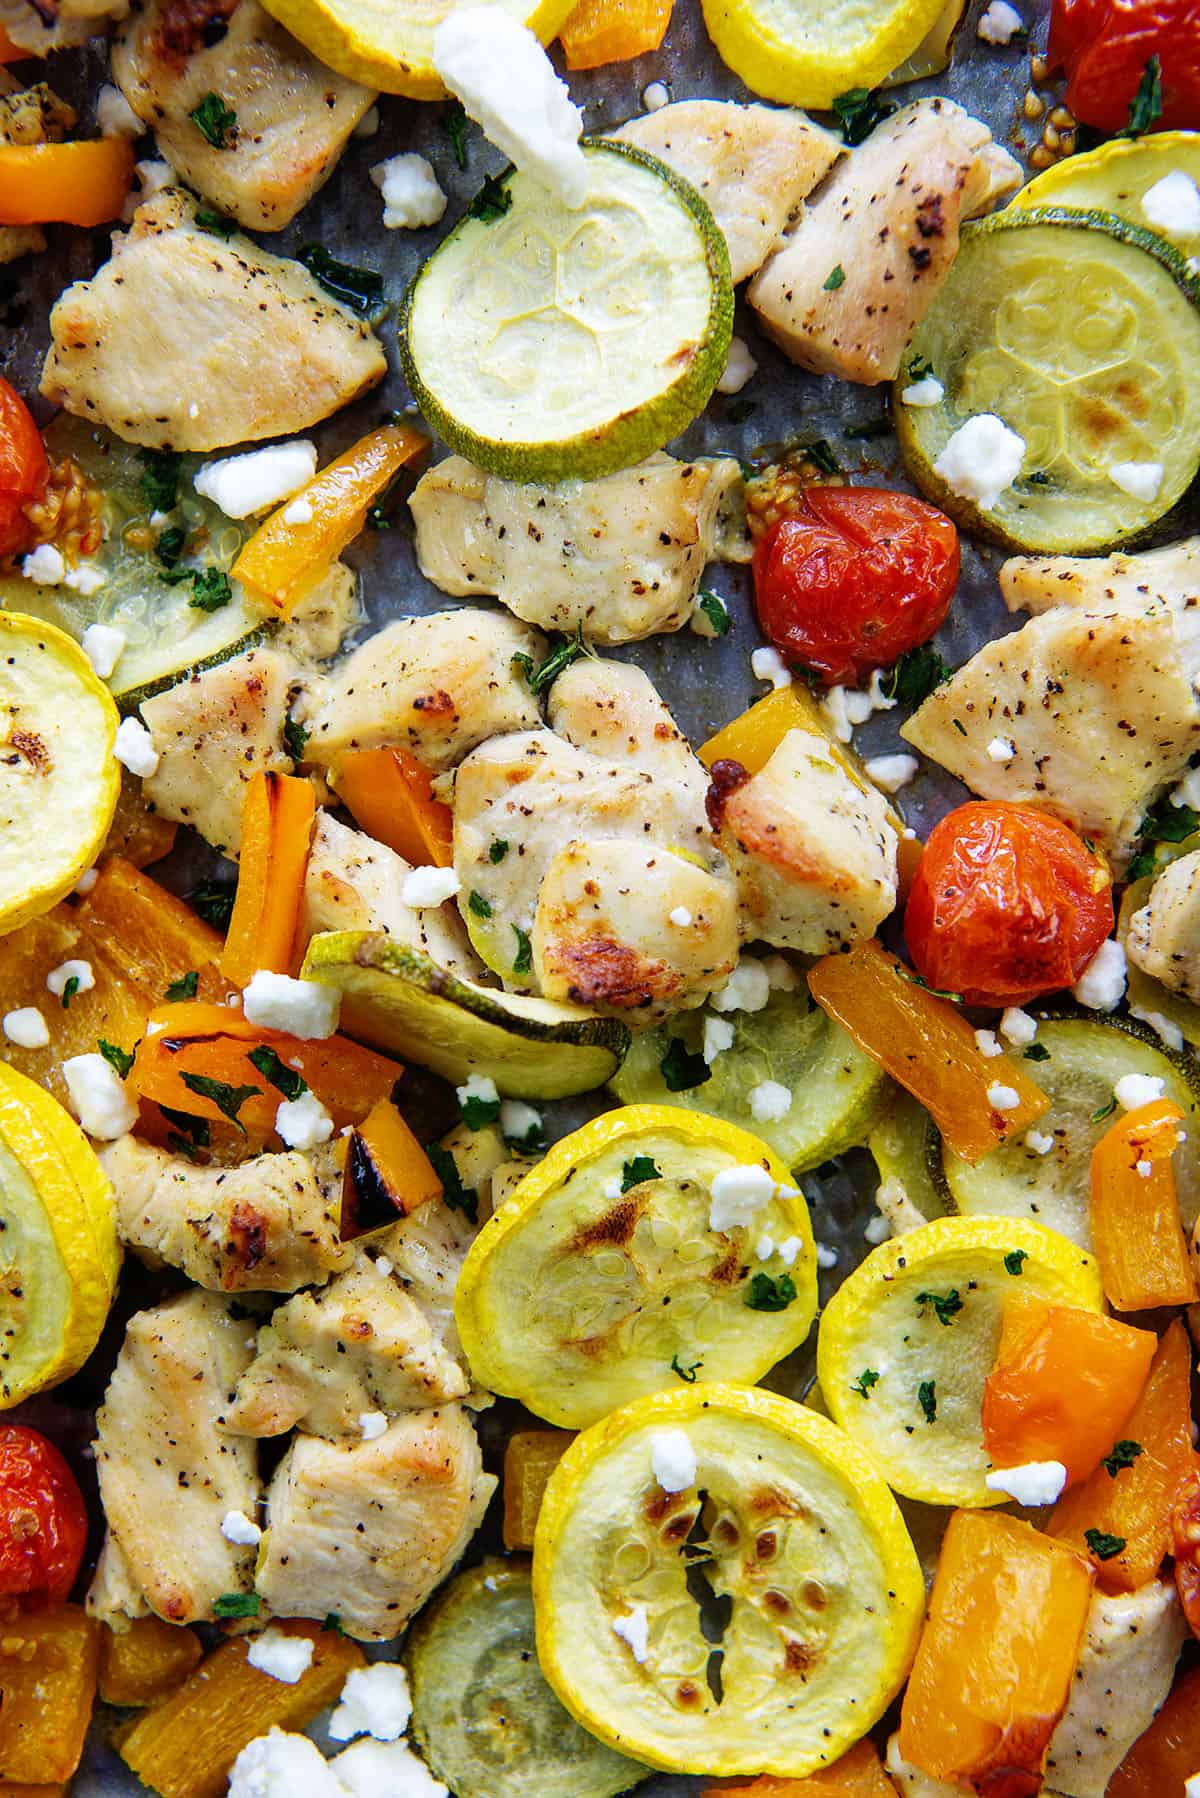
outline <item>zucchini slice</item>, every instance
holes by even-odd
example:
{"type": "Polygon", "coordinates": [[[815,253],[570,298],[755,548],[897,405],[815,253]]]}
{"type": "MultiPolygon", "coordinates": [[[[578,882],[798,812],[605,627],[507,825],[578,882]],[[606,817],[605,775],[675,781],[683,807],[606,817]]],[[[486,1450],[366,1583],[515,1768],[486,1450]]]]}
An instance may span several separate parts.
{"type": "Polygon", "coordinates": [[[1200,1069],[1191,1056],[1167,1049],[1153,1031],[1134,1021],[1092,1016],[1052,1018],[1039,1023],[1037,1041],[1049,1054],[1036,1067],[1037,1082],[1051,1098],[1051,1106],[1035,1127],[1038,1136],[1053,1136],[1055,1147],[1042,1156],[1026,1139],[1003,1144],[972,1167],[942,1144],[940,1157],[934,1156],[934,1177],[954,1209],[967,1216],[1034,1218],[1085,1248],[1091,1247],[1089,1220],[1090,1164],[1093,1148],[1109,1126],[1115,1106],[1113,1086],[1124,1075],[1137,1073],[1163,1078],[1165,1091],[1188,1115],[1187,1138],[1173,1157],[1180,1209],[1185,1228],[1190,1231],[1200,1212],[1200,1069]]]}
{"type": "Polygon", "coordinates": [[[771,1772],[792,1780],[836,1761],[882,1714],[905,1679],[915,1647],[926,1597],[920,1567],[901,1513],[872,1459],[828,1419],[775,1393],[730,1385],[696,1385],[642,1398],[579,1435],[550,1477],[535,1533],[534,1573],[537,1643],[543,1673],[568,1709],[601,1741],[662,1769],[716,1776],[771,1772]],[[696,1464],[693,1484],[673,1494],[663,1490],[654,1474],[655,1436],[664,1431],[684,1433],[696,1464]],[[644,1658],[633,1648],[645,1623],[644,1658]]]}
{"type": "Polygon", "coordinates": [[[487,471],[516,481],[549,483],[602,476],[642,460],[681,432],[703,409],[724,367],[732,331],[733,293],[725,241],[701,195],[659,160],[625,142],[584,139],[592,183],[582,209],[569,210],[532,177],[512,169],[497,178],[425,263],[406,294],[400,317],[400,352],[406,379],[425,418],[453,449],[487,471]]]}
{"type": "Polygon", "coordinates": [[[933,304],[911,339],[894,393],[898,440],[910,473],[922,491],[966,528],[1016,550],[1059,554],[1098,553],[1140,537],[1184,495],[1200,465],[1200,284],[1177,251],[1156,235],[1106,213],[1055,208],[1009,209],[964,229],[958,255],[933,304]],[[971,416],[997,414],[1026,444],[1016,481],[986,508],[950,488],[934,466],[952,436],[971,416]],[[1112,479],[1111,468],[1129,464],[1158,464],[1164,472],[1153,498],[1135,498],[1112,479]],[[906,406],[901,397],[916,368],[928,365],[945,390],[943,400],[931,407],[906,406]]]}
{"type": "Polygon", "coordinates": [[[598,1742],[567,1713],[543,1678],[537,1658],[531,1576],[528,1561],[491,1559],[455,1578],[420,1615],[406,1642],[404,1656],[413,1695],[412,1729],[425,1761],[458,1798],[612,1798],[646,1779],[649,1769],[598,1742]]]}
{"type": "Polygon", "coordinates": [[[674,1105],[720,1118],[757,1135],[794,1171],[808,1170],[862,1141],[892,1087],[887,1077],[836,1022],[801,993],[775,992],[759,1012],[736,1012],[728,1018],[734,1029],[733,1045],[713,1060],[709,1078],[699,1085],[672,1092],[662,1074],[662,1064],[676,1041],[691,1055],[699,1055],[707,1013],[689,1012],[657,1029],[637,1035],[610,1088],[623,1104],[674,1105]],[[769,1080],[791,1090],[792,1104],[782,1119],[757,1120],[749,1102],[752,1091],[769,1080]]]}
{"type": "Polygon", "coordinates": [[[906,1199],[927,1221],[947,1213],[950,1206],[944,1182],[933,1178],[931,1156],[940,1162],[940,1136],[930,1116],[915,1098],[902,1089],[895,1088],[890,1101],[871,1127],[866,1140],[866,1146],[876,1164],[880,1182],[892,1181],[902,1189],[906,1199]]]}
{"type": "Polygon", "coordinates": [[[669,1107],[635,1106],[605,1114],[557,1143],[485,1225],[467,1255],[455,1293],[455,1320],[475,1379],[489,1389],[519,1399],[536,1414],[565,1428],[581,1428],[637,1396],[688,1380],[756,1380],[807,1338],[818,1305],[815,1251],[807,1205],[782,1165],[759,1139],[716,1119],[669,1107]],[[744,1168],[769,1174],[765,1198],[745,1223],[712,1223],[713,1182],[721,1173],[744,1168]]]}
{"type": "MultiPolygon", "coordinates": [[[[51,460],[69,457],[100,493],[107,537],[90,564],[105,576],[105,584],[90,596],[63,586],[40,586],[19,576],[0,577],[0,609],[26,612],[49,621],[78,641],[89,624],[100,622],[121,630],[127,641],[107,686],[126,712],[153,694],[195,672],[249,648],[272,628],[236,584],[228,603],[208,612],[189,604],[194,590],[190,581],[170,585],[161,578],[169,570],[154,552],[157,531],[148,525],[153,506],[141,483],[146,472],[145,454],[105,432],[63,412],[54,419],[44,435],[51,460]]],[[[185,559],[188,566],[211,566],[228,573],[252,521],[231,521],[209,501],[193,493],[190,478],[203,458],[192,456],[178,458],[180,501],[170,514],[170,525],[183,527],[203,550],[185,559]]]]}
{"type": "MultiPolygon", "coordinates": [[[[1200,131],[1163,131],[1133,140],[1115,138],[1086,153],[1066,157],[1035,176],[1009,201],[1009,209],[1056,206],[1110,213],[1132,225],[1167,235],[1148,218],[1142,206],[1143,195],[1165,177],[1178,171],[1200,183],[1200,131]]],[[[1200,253],[1200,234],[1168,236],[1168,241],[1186,258],[1200,253]]]]}
{"type": "Polygon", "coordinates": [[[615,1073],[628,1046],[629,1032],[619,1020],[602,1018],[577,1007],[484,987],[443,969],[424,954],[380,933],[347,931],[317,934],[309,943],[302,977],[341,988],[343,1028],[351,1035],[462,1084],[472,1072],[493,1079],[502,1096],[548,1101],[586,1092],[604,1084],[615,1073]]]}
{"type": "Polygon", "coordinates": [[[889,1485],[906,1497],[934,1504],[981,1506],[1004,1502],[1004,1494],[988,1490],[984,1478],[991,1465],[983,1444],[981,1408],[984,1383],[994,1363],[1005,1298],[1016,1289],[1051,1302],[1101,1312],[1104,1298],[1094,1259],[1051,1229],[1023,1219],[944,1217],[874,1248],[827,1303],[820,1324],[817,1365],[822,1395],[834,1419],[874,1457],[889,1485]]]}

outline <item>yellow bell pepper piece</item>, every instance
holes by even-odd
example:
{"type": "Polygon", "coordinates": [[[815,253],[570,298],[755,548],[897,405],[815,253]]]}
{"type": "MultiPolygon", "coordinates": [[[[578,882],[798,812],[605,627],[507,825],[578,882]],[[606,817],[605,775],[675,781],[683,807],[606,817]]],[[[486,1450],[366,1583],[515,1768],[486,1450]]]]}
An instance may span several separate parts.
{"type": "Polygon", "coordinates": [[[0,225],[22,225],[50,222],[61,222],[92,227],[119,217],[133,178],[134,151],[127,138],[105,138],[80,142],[0,146],[0,225]]]}

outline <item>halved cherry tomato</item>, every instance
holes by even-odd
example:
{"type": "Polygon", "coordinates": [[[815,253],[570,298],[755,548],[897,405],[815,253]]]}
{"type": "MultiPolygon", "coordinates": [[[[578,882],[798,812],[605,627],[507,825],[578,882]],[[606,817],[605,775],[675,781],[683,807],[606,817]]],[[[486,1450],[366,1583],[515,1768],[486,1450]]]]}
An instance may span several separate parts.
{"type": "Polygon", "coordinates": [[[928,639],[944,620],[956,587],[961,560],[956,526],[937,509],[908,495],[887,490],[841,486],[809,486],[796,498],[790,515],[776,521],[757,544],[753,561],[757,612],[764,631],[785,658],[816,670],[830,683],[849,682],[894,662],[903,653],[928,639]]]}
{"type": "Polygon", "coordinates": [[[1064,67],[1068,78],[1065,101],[1077,119],[1107,132],[1123,131],[1129,121],[1129,109],[1151,57],[1159,58],[1162,110],[1150,123],[1153,130],[1200,127],[1200,0],[1053,0],[1047,57],[1052,68],[1064,67]]]}
{"type": "Polygon", "coordinates": [[[999,803],[970,802],[947,814],[930,833],[910,891],[905,921],[905,938],[919,973],[933,988],[959,993],[969,1003],[999,1006],[1014,1005],[1074,984],[1114,927],[1111,875],[1104,863],[1069,827],[1031,808],[999,803]]]}
{"type": "Polygon", "coordinates": [[[0,1427],[0,1594],[9,1595],[38,1594],[60,1601],[68,1596],[78,1575],[87,1539],[87,1519],[83,1496],[63,1456],[44,1436],[24,1426],[0,1427]]]}
{"type": "Polygon", "coordinates": [[[13,387],[0,376],[0,557],[9,556],[29,546],[34,534],[21,508],[44,491],[48,476],[48,462],[40,433],[28,408],[13,387]]]}

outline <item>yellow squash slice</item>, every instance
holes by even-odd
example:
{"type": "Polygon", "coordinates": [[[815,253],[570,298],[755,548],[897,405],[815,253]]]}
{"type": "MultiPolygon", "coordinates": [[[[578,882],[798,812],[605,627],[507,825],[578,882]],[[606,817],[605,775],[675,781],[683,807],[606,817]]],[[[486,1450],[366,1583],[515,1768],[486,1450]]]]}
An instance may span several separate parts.
{"type": "Polygon", "coordinates": [[[1035,176],[1012,199],[1009,207],[1023,210],[1045,206],[1066,207],[1110,213],[1136,227],[1157,232],[1185,257],[1200,255],[1200,233],[1163,229],[1154,201],[1148,214],[1142,203],[1145,195],[1167,176],[1178,176],[1200,183],[1200,131],[1156,132],[1134,140],[1115,138],[1085,153],[1065,158],[1035,176]]]}
{"type": "Polygon", "coordinates": [[[0,1063],[0,1364],[0,1408],[6,1408],[76,1372],[96,1345],[115,1291],[119,1255],[111,1191],[92,1150],[69,1115],[40,1086],[0,1063]]]}
{"type": "Polygon", "coordinates": [[[476,1380],[491,1390],[518,1398],[538,1415],[566,1428],[581,1428],[639,1395],[690,1381],[736,1378],[751,1383],[806,1339],[817,1303],[815,1252],[808,1210],[787,1169],[757,1137],[712,1117],[663,1106],[629,1106],[600,1117],[556,1144],[483,1228],[467,1256],[455,1294],[455,1319],[476,1380]],[[715,1178],[751,1169],[767,1195],[741,1223],[732,1222],[711,1189],[715,1178]]]}
{"type": "Polygon", "coordinates": [[[939,18],[945,0],[702,0],[706,26],[721,57],[757,95],[805,108],[829,109],[836,98],[852,89],[875,87],[916,52],[939,18]]]}
{"type": "Polygon", "coordinates": [[[570,1447],[550,1480],[535,1536],[534,1579],[538,1653],[543,1673],[564,1704],[587,1729],[614,1748],[659,1768],[712,1775],[770,1773],[798,1777],[832,1763],[874,1724],[902,1685],[913,1655],[926,1595],[918,1560],[898,1508],[870,1457],[827,1419],[779,1395],[734,1385],[697,1385],[640,1399],[587,1430],[570,1447]],[[675,1493],[662,1488],[654,1466],[675,1482],[690,1472],[694,1461],[693,1479],[675,1493]]]}
{"type": "Polygon", "coordinates": [[[980,1506],[1006,1502],[984,1483],[991,1464],[983,1444],[981,1417],[982,1388],[994,1362],[1005,1298],[1017,1292],[1097,1313],[1103,1310],[1103,1295],[1095,1259],[1068,1239],[1035,1222],[1018,1218],[944,1217],[878,1246],[839,1288],[822,1315],[818,1345],[818,1377],[824,1401],[835,1420],[871,1455],[890,1484],[904,1496],[934,1504],[980,1506]]]}
{"type": "Polygon", "coordinates": [[[72,890],[80,875],[91,866],[107,834],[120,789],[120,769],[112,754],[119,719],[115,703],[77,644],[57,628],[23,614],[0,612],[0,727],[3,731],[3,751],[0,755],[0,934],[45,912],[72,890]]]}

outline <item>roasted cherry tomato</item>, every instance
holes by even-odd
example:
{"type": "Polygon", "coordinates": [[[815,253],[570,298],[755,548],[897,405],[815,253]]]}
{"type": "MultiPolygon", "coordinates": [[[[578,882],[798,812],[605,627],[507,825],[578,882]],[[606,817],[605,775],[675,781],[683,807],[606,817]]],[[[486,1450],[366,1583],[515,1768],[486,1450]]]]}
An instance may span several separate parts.
{"type": "Polygon", "coordinates": [[[1111,875],[1103,862],[1069,827],[1031,808],[999,803],[972,802],[955,809],[937,824],[927,840],[911,889],[905,919],[906,941],[920,975],[935,989],[959,993],[968,1003],[1010,1006],[1074,984],[1114,928],[1111,875]]]}
{"type": "Polygon", "coordinates": [[[36,1594],[59,1600],[66,1598],[75,1582],[84,1556],[88,1521],[82,1493],[60,1452],[37,1431],[19,1426],[0,1427],[0,1595],[36,1594]]]}
{"type": "Polygon", "coordinates": [[[10,556],[28,547],[34,534],[22,512],[22,507],[44,491],[48,476],[48,462],[40,433],[25,403],[9,383],[0,377],[0,557],[10,556]]]}
{"type": "Polygon", "coordinates": [[[956,586],[960,563],[957,530],[945,515],[917,498],[883,489],[812,486],[797,497],[792,514],[777,521],[758,542],[754,558],[755,600],[762,629],[787,660],[815,669],[831,683],[858,681],[873,669],[889,666],[903,653],[926,640],[944,620],[956,586]]]}
{"type": "Polygon", "coordinates": [[[1148,123],[1153,130],[1200,127],[1200,0],[1053,0],[1047,56],[1052,68],[1064,67],[1067,75],[1066,103],[1077,119],[1109,133],[1123,130],[1130,121],[1130,107],[1151,57],[1159,58],[1162,111],[1148,123]]]}

